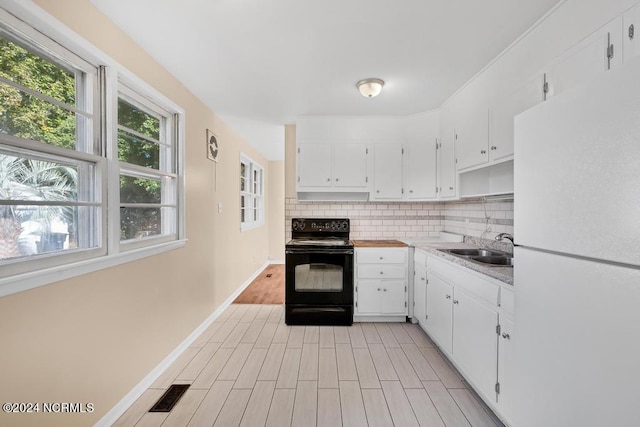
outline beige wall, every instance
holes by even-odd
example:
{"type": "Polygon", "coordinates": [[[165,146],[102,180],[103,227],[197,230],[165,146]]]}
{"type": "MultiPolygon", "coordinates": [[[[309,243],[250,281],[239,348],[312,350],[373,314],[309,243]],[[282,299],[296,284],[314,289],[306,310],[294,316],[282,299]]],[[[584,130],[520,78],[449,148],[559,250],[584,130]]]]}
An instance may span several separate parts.
{"type": "MultiPolygon", "coordinates": [[[[244,152],[267,168],[267,177],[277,179],[284,165],[272,165],[247,144],[181,84],[119,30],[87,0],[36,0],[37,4],[186,110],[186,211],[188,243],[185,248],[1,298],[0,303],[0,402],[92,402],[96,411],[90,414],[0,414],[0,425],[40,425],[57,426],[92,425],[116,404],[174,349],[267,260],[271,251],[268,225],[240,234],[239,211],[239,152],[244,152]],[[205,159],[205,128],[215,129],[221,144],[220,161],[216,164],[205,159]],[[223,202],[222,214],[217,211],[217,202],[223,202]]],[[[278,214],[273,205],[268,216],[278,214]]],[[[267,194],[276,191],[268,183],[267,194]]]]}

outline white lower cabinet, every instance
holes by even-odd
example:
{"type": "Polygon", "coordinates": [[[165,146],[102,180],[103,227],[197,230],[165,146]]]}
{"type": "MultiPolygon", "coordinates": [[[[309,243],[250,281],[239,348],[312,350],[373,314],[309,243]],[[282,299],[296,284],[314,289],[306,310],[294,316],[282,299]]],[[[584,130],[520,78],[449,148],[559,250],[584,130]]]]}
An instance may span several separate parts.
{"type": "Polygon", "coordinates": [[[355,321],[405,321],[408,312],[407,308],[408,282],[407,278],[408,260],[408,248],[356,248],[355,279],[355,321]]]}
{"type": "Polygon", "coordinates": [[[452,303],[453,287],[438,276],[428,272],[428,281],[426,294],[427,300],[427,313],[426,330],[445,352],[451,354],[452,350],[453,326],[453,308],[452,303]]]}
{"type": "MultiPolygon", "coordinates": [[[[425,322],[418,322],[489,406],[502,416],[503,420],[508,421],[509,393],[512,389],[510,378],[511,333],[514,324],[503,313],[502,305],[512,308],[512,292],[504,289],[497,281],[463,267],[434,256],[428,256],[426,261],[425,322]],[[507,410],[502,414],[501,409],[507,410]]],[[[419,285],[420,267],[416,263],[414,294],[417,302],[420,292],[419,285]]],[[[414,309],[414,315],[418,315],[419,310],[414,309]]]]}
{"type": "Polygon", "coordinates": [[[513,376],[513,340],[514,322],[504,316],[501,316],[500,324],[501,330],[498,347],[498,371],[499,387],[500,393],[498,394],[497,405],[499,411],[507,422],[512,421],[513,395],[514,385],[512,380],[513,376]]]}
{"type": "Polygon", "coordinates": [[[497,340],[496,327],[498,323],[498,312],[479,302],[461,289],[455,287],[453,298],[453,314],[455,325],[453,336],[453,355],[460,366],[469,376],[469,380],[475,384],[477,390],[486,396],[495,398],[497,377],[497,340]]]}
{"type": "Polygon", "coordinates": [[[426,292],[427,288],[426,283],[427,276],[426,257],[426,253],[419,250],[416,250],[414,258],[414,285],[413,294],[413,317],[423,328],[427,319],[426,316],[426,292]]]}

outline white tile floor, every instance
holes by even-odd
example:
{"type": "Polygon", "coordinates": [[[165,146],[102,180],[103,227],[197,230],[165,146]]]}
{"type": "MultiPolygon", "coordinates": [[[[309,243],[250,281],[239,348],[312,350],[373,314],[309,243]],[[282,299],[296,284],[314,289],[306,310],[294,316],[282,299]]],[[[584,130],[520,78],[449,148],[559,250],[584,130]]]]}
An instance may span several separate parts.
{"type": "Polygon", "coordinates": [[[328,426],[501,426],[500,422],[478,400],[418,326],[406,323],[358,323],[350,327],[286,326],[283,320],[283,305],[240,305],[234,304],[229,307],[163,374],[125,413],[114,425],[121,426],[328,426]],[[192,384],[170,413],[149,413],[149,409],[172,383],[192,384]]]}

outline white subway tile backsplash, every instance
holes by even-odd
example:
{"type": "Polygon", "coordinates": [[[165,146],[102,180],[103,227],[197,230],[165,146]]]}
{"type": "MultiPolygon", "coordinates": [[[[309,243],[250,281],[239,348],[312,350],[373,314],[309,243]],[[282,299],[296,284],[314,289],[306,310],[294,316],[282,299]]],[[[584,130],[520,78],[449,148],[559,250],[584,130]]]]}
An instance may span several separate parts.
{"type": "Polygon", "coordinates": [[[439,202],[396,202],[354,203],[342,204],[334,202],[300,202],[293,198],[287,198],[285,202],[285,236],[288,241],[291,237],[291,217],[346,217],[351,219],[351,238],[356,239],[395,239],[408,237],[419,239],[437,235],[442,230],[479,237],[492,238],[500,232],[513,232],[513,201],[484,203],[477,201],[439,202]],[[489,218],[488,225],[485,217],[485,212],[489,218]]]}

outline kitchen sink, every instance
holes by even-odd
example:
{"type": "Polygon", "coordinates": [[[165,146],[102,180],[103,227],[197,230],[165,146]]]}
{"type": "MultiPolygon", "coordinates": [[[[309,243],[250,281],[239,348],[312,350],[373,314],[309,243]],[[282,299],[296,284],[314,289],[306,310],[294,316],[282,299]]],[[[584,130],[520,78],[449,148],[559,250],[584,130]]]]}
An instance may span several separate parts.
{"type": "Polygon", "coordinates": [[[513,267],[513,258],[511,254],[504,252],[494,250],[480,249],[438,249],[441,251],[474,262],[480,263],[488,266],[513,267]]]}
{"type": "Polygon", "coordinates": [[[506,254],[502,252],[488,250],[484,249],[451,249],[446,251],[452,254],[466,256],[503,256],[506,254]]]}
{"type": "Polygon", "coordinates": [[[492,265],[505,266],[513,266],[513,257],[509,256],[499,255],[501,256],[474,256],[468,257],[472,260],[486,264],[492,265]]]}

